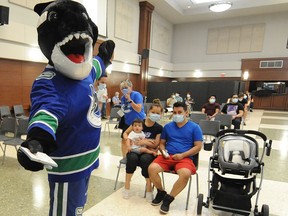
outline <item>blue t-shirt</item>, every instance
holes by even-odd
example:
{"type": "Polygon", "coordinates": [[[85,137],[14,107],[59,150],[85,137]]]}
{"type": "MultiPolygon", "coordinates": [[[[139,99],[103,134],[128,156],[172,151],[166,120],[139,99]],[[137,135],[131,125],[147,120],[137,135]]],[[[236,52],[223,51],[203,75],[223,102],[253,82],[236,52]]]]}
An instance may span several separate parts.
{"type": "MultiPolygon", "coordinates": [[[[172,154],[182,153],[187,151],[194,147],[194,142],[197,141],[201,141],[203,140],[203,136],[202,131],[199,125],[191,121],[188,121],[185,125],[180,128],[179,128],[175,122],[171,122],[165,125],[161,134],[161,139],[167,140],[166,141],[166,149],[168,153],[174,155],[172,154]]],[[[194,157],[190,157],[191,159],[194,157]]]]}
{"type": "Polygon", "coordinates": [[[133,109],[130,103],[129,104],[127,100],[124,95],[123,97],[122,95],[121,102],[121,107],[122,111],[126,114],[124,116],[126,125],[131,125],[133,121],[137,118],[142,120],[145,119],[146,115],[144,110],[143,97],[140,93],[136,91],[132,91],[130,95],[131,100],[134,101],[135,104],[142,104],[142,107],[140,112],[139,113],[133,109]]]}

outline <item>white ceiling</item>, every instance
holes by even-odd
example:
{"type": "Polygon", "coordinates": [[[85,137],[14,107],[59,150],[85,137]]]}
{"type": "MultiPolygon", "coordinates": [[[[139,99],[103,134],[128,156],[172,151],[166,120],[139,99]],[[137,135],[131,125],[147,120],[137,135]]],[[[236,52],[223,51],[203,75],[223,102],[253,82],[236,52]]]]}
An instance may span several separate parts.
{"type": "MultiPolygon", "coordinates": [[[[238,17],[252,15],[256,15],[268,13],[274,13],[286,11],[288,12],[288,0],[226,0],[232,2],[232,7],[227,11],[220,13],[215,13],[211,12],[208,8],[211,3],[219,1],[225,1],[223,0],[212,0],[208,3],[195,4],[192,2],[196,0],[146,0],[155,6],[155,11],[170,22],[176,24],[194,22],[202,21],[206,20],[225,19],[234,17],[238,17]]],[[[140,0],[138,1],[144,1],[140,0]]]]}

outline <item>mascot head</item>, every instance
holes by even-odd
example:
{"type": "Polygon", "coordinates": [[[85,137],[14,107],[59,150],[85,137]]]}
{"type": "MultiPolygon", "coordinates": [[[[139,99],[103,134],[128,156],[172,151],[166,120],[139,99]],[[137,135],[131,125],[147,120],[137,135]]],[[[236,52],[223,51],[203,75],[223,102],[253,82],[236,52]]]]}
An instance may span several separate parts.
{"type": "Polygon", "coordinates": [[[81,80],[87,77],[91,70],[92,66],[93,52],[93,48],[97,40],[98,34],[98,28],[91,20],[86,10],[83,5],[77,2],[69,0],[55,0],[57,1],[37,4],[34,8],[34,11],[40,16],[37,27],[38,35],[38,42],[41,50],[49,61],[49,64],[53,65],[55,69],[67,77],[77,80],[81,80]]]}

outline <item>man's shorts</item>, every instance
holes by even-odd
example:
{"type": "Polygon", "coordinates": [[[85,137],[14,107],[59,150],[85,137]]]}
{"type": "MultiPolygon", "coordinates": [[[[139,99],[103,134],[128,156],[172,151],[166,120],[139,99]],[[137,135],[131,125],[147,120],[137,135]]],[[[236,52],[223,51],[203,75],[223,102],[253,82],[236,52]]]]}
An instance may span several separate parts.
{"type": "Polygon", "coordinates": [[[191,158],[185,158],[181,160],[176,160],[172,159],[172,155],[170,155],[170,158],[166,159],[161,155],[157,155],[159,156],[151,163],[156,163],[160,165],[164,170],[165,171],[170,171],[172,170],[176,172],[180,169],[183,168],[189,169],[191,172],[191,174],[195,174],[196,172],[196,168],[191,158]]]}

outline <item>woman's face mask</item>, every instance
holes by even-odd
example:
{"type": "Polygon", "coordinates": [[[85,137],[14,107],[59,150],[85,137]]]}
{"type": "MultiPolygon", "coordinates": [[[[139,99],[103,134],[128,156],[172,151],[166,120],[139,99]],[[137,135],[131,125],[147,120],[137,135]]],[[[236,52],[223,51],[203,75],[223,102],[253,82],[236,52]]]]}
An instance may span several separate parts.
{"type": "Polygon", "coordinates": [[[129,90],[128,88],[122,88],[121,91],[124,95],[128,94],[129,90]]]}
{"type": "Polygon", "coordinates": [[[173,117],[173,121],[177,123],[183,122],[184,120],[184,115],[180,114],[174,114],[173,117]]]}
{"type": "Polygon", "coordinates": [[[161,116],[158,114],[152,113],[149,115],[149,119],[154,122],[156,122],[160,121],[161,116]]]}

